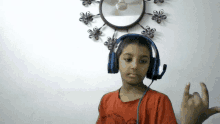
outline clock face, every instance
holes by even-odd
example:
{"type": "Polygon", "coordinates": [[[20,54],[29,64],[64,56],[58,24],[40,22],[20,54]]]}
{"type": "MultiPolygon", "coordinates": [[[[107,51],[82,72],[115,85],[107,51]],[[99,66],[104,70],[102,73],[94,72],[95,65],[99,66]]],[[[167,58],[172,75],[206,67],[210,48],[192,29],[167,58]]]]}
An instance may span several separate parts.
{"type": "Polygon", "coordinates": [[[144,0],[101,0],[99,7],[100,15],[102,19],[106,24],[115,29],[127,29],[133,26],[139,22],[142,18],[144,14],[145,10],[145,4],[144,0]]]}

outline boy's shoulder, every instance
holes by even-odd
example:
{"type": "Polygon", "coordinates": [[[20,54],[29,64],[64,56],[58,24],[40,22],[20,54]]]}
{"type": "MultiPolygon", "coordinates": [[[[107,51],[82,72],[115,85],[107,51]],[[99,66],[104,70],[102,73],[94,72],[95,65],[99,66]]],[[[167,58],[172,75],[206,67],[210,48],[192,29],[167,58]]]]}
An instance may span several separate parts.
{"type": "Polygon", "coordinates": [[[154,89],[149,88],[151,89],[149,90],[155,91],[153,92],[164,94],[165,96],[165,94],[154,89]]]}
{"type": "Polygon", "coordinates": [[[158,94],[162,95],[167,96],[167,95],[163,93],[156,90],[150,88],[152,91],[158,94]]]}

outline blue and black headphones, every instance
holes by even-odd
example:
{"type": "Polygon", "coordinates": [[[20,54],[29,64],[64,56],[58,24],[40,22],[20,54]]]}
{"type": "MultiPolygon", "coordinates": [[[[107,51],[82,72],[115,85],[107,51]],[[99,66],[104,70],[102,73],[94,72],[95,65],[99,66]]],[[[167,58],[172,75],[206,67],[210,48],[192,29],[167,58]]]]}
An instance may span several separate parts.
{"type": "MultiPolygon", "coordinates": [[[[139,101],[137,111],[137,124],[139,124],[139,110],[140,104],[147,91],[148,91],[150,86],[153,82],[154,80],[161,79],[164,74],[166,71],[167,66],[165,63],[163,67],[163,71],[159,76],[159,69],[160,63],[159,54],[156,46],[153,41],[149,38],[139,34],[125,34],[116,40],[115,44],[112,45],[114,45],[112,50],[110,51],[109,56],[108,69],[108,73],[118,73],[118,69],[116,65],[116,60],[117,62],[116,55],[117,49],[114,48],[118,48],[121,42],[123,42],[125,38],[129,37],[131,39],[136,39],[141,37],[147,40],[146,41],[146,42],[150,42],[150,46],[153,46],[154,50],[156,54],[156,58],[150,57],[153,60],[149,60],[151,61],[150,64],[148,71],[146,75],[147,78],[152,79],[152,81],[150,85],[148,87],[143,94],[142,98],[139,101]]],[[[152,56],[152,53],[151,54],[152,56]]]]}
{"type": "Polygon", "coordinates": [[[117,39],[114,45],[113,50],[111,50],[109,56],[108,69],[108,73],[118,73],[119,70],[118,69],[115,63],[116,63],[117,59],[116,58],[116,53],[117,49],[115,48],[118,48],[121,42],[123,42],[124,39],[128,37],[131,39],[138,39],[136,38],[141,37],[147,40],[145,41],[147,42],[151,42],[149,43],[152,47],[153,45],[154,50],[156,54],[156,58],[150,58],[153,59],[149,61],[151,61],[150,67],[149,65],[149,69],[146,75],[147,78],[154,80],[161,79],[164,74],[166,70],[167,66],[165,63],[163,67],[163,71],[160,76],[159,73],[159,68],[160,64],[159,53],[156,46],[153,41],[149,38],[139,34],[126,34],[117,39]]]}

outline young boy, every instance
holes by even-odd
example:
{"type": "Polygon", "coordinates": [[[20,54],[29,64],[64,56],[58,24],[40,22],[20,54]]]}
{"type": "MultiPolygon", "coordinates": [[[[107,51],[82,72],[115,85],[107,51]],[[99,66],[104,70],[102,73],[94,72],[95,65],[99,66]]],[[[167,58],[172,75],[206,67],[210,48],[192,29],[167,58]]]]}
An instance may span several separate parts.
{"type": "MultiPolygon", "coordinates": [[[[143,81],[149,71],[149,68],[151,64],[152,52],[151,47],[145,39],[141,37],[136,37],[138,39],[132,40],[127,37],[121,42],[116,53],[117,62],[115,63],[120,72],[122,80],[122,87],[115,91],[105,94],[102,98],[99,105],[99,115],[98,119],[96,123],[99,124],[136,124],[137,118],[137,108],[139,100],[143,95],[143,94],[147,88],[147,86],[143,84],[143,81]]],[[[139,110],[139,123],[142,124],[177,124],[177,123],[172,106],[171,102],[167,95],[156,91],[149,88],[149,90],[142,99],[139,110]]]]}

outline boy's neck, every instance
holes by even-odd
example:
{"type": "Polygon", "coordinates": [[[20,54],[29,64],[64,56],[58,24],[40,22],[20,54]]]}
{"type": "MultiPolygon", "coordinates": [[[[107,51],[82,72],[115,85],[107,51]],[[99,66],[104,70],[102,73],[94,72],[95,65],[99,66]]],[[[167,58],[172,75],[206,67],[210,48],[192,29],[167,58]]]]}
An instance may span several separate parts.
{"type": "Polygon", "coordinates": [[[121,93],[129,95],[130,94],[143,94],[143,93],[147,88],[147,86],[142,83],[142,84],[136,86],[132,86],[128,84],[126,85],[127,84],[123,84],[120,91],[121,93]]]}

